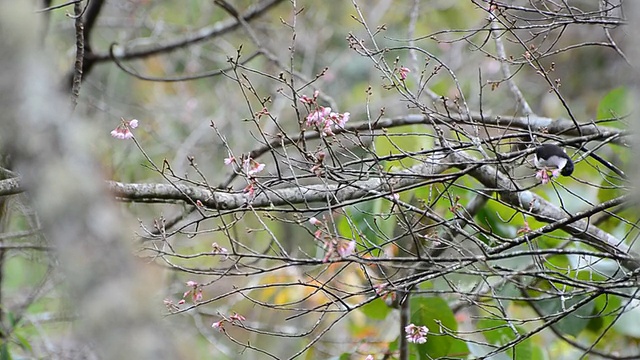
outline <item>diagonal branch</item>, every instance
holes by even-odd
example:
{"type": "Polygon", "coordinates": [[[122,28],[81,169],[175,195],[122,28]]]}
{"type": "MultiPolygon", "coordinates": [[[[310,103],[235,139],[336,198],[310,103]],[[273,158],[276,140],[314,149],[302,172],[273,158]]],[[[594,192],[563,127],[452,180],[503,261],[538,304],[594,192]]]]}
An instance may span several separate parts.
{"type": "MultiPolygon", "coordinates": [[[[593,207],[593,209],[567,217],[565,211],[538,195],[519,186],[515,181],[499,171],[492,165],[471,166],[477,164],[476,159],[458,151],[451,155],[452,160],[458,167],[465,168],[472,166],[469,174],[489,188],[497,190],[502,200],[514,207],[530,213],[538,220],[552,224],[544,232],[551,231],[556,228],[560,228],[599,250],[613,255],[622,257],[621,261],[623,266],[630,270],[635,271],[640,269],[640,255],[634,252],[624,243],[620,240],[590,223],[586,218],[609,207],[615,206],[627,200],[625,196],[593,207]]],[[[516,246],[517,242],[506,246],[511,247],[516,246]]],[[[526,241],[526,237],[522,238],[526,241]]]]}

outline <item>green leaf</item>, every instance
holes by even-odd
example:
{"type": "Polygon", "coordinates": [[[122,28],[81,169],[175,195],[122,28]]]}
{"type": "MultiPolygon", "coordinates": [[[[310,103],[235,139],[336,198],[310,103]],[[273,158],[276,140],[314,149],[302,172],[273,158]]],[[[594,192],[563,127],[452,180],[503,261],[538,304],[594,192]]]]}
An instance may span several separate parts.
{"type": "MultiPolygon", "coordinates": [[[[482,333],[489,343],[497,347],[505,345],[516,339],[520,334],[524,334],[525,331],[516,326],[510,326],[506,321],[497,319],[483,319],[478,322],[477,327],[482,333]]],[[[510,358],[521,360],[531,360],[534,358],[533,349],[531,338],[528,338],[509,348],[504,351],[510,358]]]]}
{"type": "Polygon", "coordinates": [[[457,331],[457,324],[454,315],[448,305],[443,299],[435,297],[413,297],[411,300],[411,317],[410,321],[417,326],[426,326],[430,329],[426,344],[417,345],[420,360],[433,359],[450,355],[452,348],[457,352],[453,355],[459,356],[468,353],[468,349],[463,341],[454,338],[446,333],[457,331]]]}
{"type": "Polygon", "coordinates": [[[13,336],[15,336],[19,343],[21,347],[22,348],[29,351],[30,353],[32,350],[32,348],[30,343],[26,337],[20,334],[17,333],[13,336]]]}
{"type": "Polygon", "coordinates": [[[0,360],[11,360],[12,358],[12,357],[9,351],[8,343],[4,342],[6,343],[1,344],[0,347],[0,360]]]}
{"type": "MultiPolygon", "coordinates": [[[[582,332],[588,325],[595,306],[595,301],[590,301],[572,312],[563,318],[553,326],[557,330],[567,335],[576,336],[582,332]]],[[[587,295],[580,296],[572,296],[564,299],[558,298],[540,300],[535,303],[542,314],[546,316],[548,315],[553,316],[561,313],[566,309],[584,300],[587,295]]]]}
{"type": "MultiPolygon", "coordinates": [[[[610,92],[603,97],[599,104],[597,112],[597,120],[601,120],[615,118],[626,115],[629,111],[628,95],[626,87],[620,87],[610,91],[610,92]]],[[[624,124],[616,121],[606,125],[613,125],[617,127],[624,127],[624,124]]]]}
{"type": "Polygon", "coordinates": [[[384,320],[391,311],[391,308],[389,308],[382,298],[378,298],[365,305],[360,308],[363,313],[368,317],[375,320],[384,320]]]}
{"type": "Polygon", "coordinates": [[[617,296],[606,294],[604,294],[597,297],[594,301],[594,309],[587,327],[588,330],[598,333],[602,329],[608,328],[612,323],[618,319],[618,315],[620,311],[621,299],[617,296]]]}
{"type": "MultiPolygon", "coordinates": [[[[388,238],[392,238],[395,227],[397,223],[395,217],[391,216],[385,218],[371,216],[370,214],[381,214],[388,213],[392,205],[390,201],[384,198],[372,200],[356,205],[350,206],[345,209],[347,216],[341,217],[337,223],[337,228],[340,236],[348,239],[361,240],[359,234],[362,234],[369,241],[377,245],[382,245],[388,238]]],[[[380,254],[372,254],[377,257],[380,254]]]]}
{"type": "Polygon", "coordinates": [[[352,353],[343,353],[339,356],[331,357],[332,358],[327,358],[327,360],[348,360],[352,359],[352,353]]]}

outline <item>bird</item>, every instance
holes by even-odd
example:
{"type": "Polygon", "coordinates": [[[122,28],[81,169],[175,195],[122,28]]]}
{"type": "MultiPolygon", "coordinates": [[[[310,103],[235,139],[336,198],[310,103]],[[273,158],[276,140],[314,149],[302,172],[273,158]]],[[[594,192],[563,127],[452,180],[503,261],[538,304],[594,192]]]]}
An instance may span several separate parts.
{"type": "Polygon", "coordinates": [[[535,152],[534,163],[538,169],[551,170],[556,177],[558,172],[564,176],[570,176],[574,170],[574,164],[572,160],[565,152],[562,148],[554,144],[546,143],[537,147],[535,152]]]}

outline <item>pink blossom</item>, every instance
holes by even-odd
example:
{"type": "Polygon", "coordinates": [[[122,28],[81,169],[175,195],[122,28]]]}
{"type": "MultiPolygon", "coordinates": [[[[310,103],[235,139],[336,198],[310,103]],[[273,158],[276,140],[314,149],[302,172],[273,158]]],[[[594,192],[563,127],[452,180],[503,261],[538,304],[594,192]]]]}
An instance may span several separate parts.
{"type": "Polygon", "coordinates": [[[260,172],[265,169],[265,164],[254,161],[253,165],[247,173],[249,176],[254,175],[260,172]]]}
{"type": "Polygon", "coordinates": [[[387,285],[385,284],[384,284],[373,285],[375,286],[373,288],[374,290],[378,296],[381,296],[387,293],[387,290],[385,289],[387,285]]]}
{"type": "Polygon", "coordinates": [[[112,137],[120,139],[124,139],[124,134],[120,132],[118,128],[117,128],[113,130],[112,129],[111,133],[110,133],[112,137]]]}
{"type": "Polygon", "coordinates": [[[354,252],[356,248],[356,241],[352,241],[347,244],[348,245],[340,244],[342,245],[337,247],[338,254],[342,257],[347,257],[354,253],[354,252]]]}
{"type": "Polygon", "coordinates": [[[309,114],[306,118],[307,122],[307,126],[317,125],[318,126],[323,126],[326,121],[326,117],[328,117],[331,113],[331,109],[330,107],[321,107],[309,114]]]}
{"type": "Polygon", "coordinates": [[[233,321],[245,321],[246,319],[245,317],[235,312],[234,313],[234,314],[230,316],[230,319],[233,321]]]}
{"type": "Polygon", "coordinates": [[[243,192],[249,194],[249,196],[253,196],[255,191],[254,181],[251,181],[243,190],[243,192]]]}
{"type": "Polygon", "coordinates": [[[259,112],[255,114],[255,118],[256,116],[258,120],[259,119],[263,116],[266,115],[271,115],[266,107],[262,107],[264,108],[259,111],[259,112]]]}
{"type": "Polygon", "coordinates": [[[212,328],[217,329],[222,332],[224,329],[223,325],[224,319],[217,322],[215,322],[212,324],[212,328]]]}
{"type": "Polygon", "coordinates": [[[195,303],[202,301],[203,295],[202,288],[200,288],[198,289],[193,291],[192,296],[192,301],[195,303]]]}
{"type": "Polygon", "coordinates": [[[329,136],[334,135],[334,134],[331,128],[331,122],[329,121],[325,121],[324,126],[322,130],[322,135],[325,136],[329,136]]]}
{"type": "Polygon", "coordinates": [[[133,134],[129,129],[134,129],[138,127],[139,123],[137,119],[133,119],[129,121],[122,119],[121,124],[114,129],[110,133],[112,137],[123,140],[133,138],[133,134]]]}
{"type": "Polygon", "coordinates": [[[426,343],[429,329],[425,326],[417,326],[412,323],[405,327],[406,337],[407,341],[413,343],[422,344],[426,343]]]}
{"type": "Polygon", "coordinates": [[[523,226],[519,229],[516,231],[517,235],[525,234],[531,232],[531,229],[527,221],[525,219],[523,226]]]}
{"type": "Polygon", "coordinates": [[[407,77],[407,74],[411,72],[409,68],[402,66],[399,71],[400,78],[403,82],[407,77]]]}
{"type": "Polygon", "coordinates": [[[309,217],[309,223],[311,223],[313,225],[317,225],[321,224],[321,221],[319,220],[315,217],[311,217],[310,219],[309,217]]]}
{"type": "Polygon", "coordinates": [[[213,252],[219,254],[227,254],[228,252],[229,251],[225,248],[218,245],[217,242],[213,242],[215,243],[212,243],[213,252]]]}
{"type": "Polygon", "coordinates": [[[185,298],[191,294],[191,298],[194,303],[201,301],[203,296],[202,293],[202,288],[199,288],[199,284],[197,282],[193,281],[187,281],[186,284],[187,286],[193,288],[183,293],[183,300],[181,300],[180,304],[184,303],[184,298],[185,298]]]}
{"type": "Polygon", "coordinates": [[[313,103],[313,99],[310,98],[305,95],[299,98],[300,99],[298,100],[304,104],[311,104],[313,103]]]}
{"type": "Polygon", "coordinates": [[[373,355],[367,355],[365,359],[366,360],[374,360],[374,359],[373,355]]]}
{"type": "Polygon", "coordinates": [[[235,159],[232,155],[228,155],[230,156],[224,159],[224,164],[227,165],[228,165],[232,164],[235,160],[235,159]]]}
{"type": "Polygon", "coordinates": [[[248,176],[252,176],[260,172],[265,169],[265,164],[260,163],[254,160],[249,157],[247,157],[247,158],[243,160],[243,167],[248,176]]]}
{"type": "Polygon", "coordinates": [[[536,178],[541,180],[542,185],[543,185],[547,184],[550,180],[551,179],[546,169],[542,169],[537,172],[536,173],[536,178]]]}
{"type": "Polygon", "coordinates": [[[336,126],[340,128],[344,128],[344,127],[349,120],[350,116],[350,112],[346,112],[341,115],[336,123],[336,126]]]}
{"type": "Polygon", "coordinates": [[[110,132],[112,137],[123,140],[133,138],[133,135],[129,129],[125,127],[120,127],[120,126],[110,132]]]}

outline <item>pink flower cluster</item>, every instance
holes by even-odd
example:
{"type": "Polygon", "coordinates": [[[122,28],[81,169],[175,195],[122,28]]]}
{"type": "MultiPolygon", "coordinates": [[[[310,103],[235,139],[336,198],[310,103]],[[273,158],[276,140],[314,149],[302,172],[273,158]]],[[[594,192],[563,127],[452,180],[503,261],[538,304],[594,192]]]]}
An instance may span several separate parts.
{"type": "Polygon", "coordinates": [[[193,281],[188,281],[187,280],[186,285],[191,288],[191,289],[187,291],[183,294],[183,299],[177,304],[181,305],[185,303],[185,298],[189,297],[190,296],[193,303],[197,303],[201,301],[202,301],[203,296],[202,291],[202,287],[197,282],[193,281]]]}
{"type": "Polygon", "coordinates": [[[122,123],[117,127],[110,132],[111,136],[115,138],[124,140],[125,139],[129,139],[133,138],[133,134],[130,129],[134,129],[138,127],[138,120],[134,119],[127,121],[121,118],[122,123]]]}
{"type": "Polygon", "coordinates": [[[429,329],[425,326],[417,326],[412,323],[405,327],[406,337],[407,341],[413,343],[422,344],[426,343],[429,329]]]}
{"type": "Polygon", "coordinates": [[[399,74],[400,78],[402,81],[406,80],[408,73],[410,73],[411,72],[409,68],[402,66],[399,70],[399,74]]]}
{"type": "MultiPolygon", "coordinates": [[[[242,160],[242,164],[241,168],[247,176],[249,184],[244,188],[244,192],[253,197],[255,190],[256,186],[256,182],[255,175],[261,172],[265,169],[266,165],[255,160],[248,156],[242,160]]],[[[236,163],[236,158],[230,154],[224,161],[224,165],[231,165],[236,163]]]]}
{"type": "Polygon", "coordinates": [[[217,329],[222,332],[223,330],[224,332],[224,323],[227,322],[234,324],[236,323],[236,322],[241,324],[242,322],[246,320],[246,318],[238,313],[234,312],[229,318],[224,317],[220,320],[212,324],[212,328],[217,329]]]}
{"type": "Polygon", "coordinates": [[[318,240],[322,241],[326,250],[326,254],[322,261],[325,262],[329,260],[333,255],[337,255],[342,258],[345,258],[355,253],[356,247],[356,240],[348,241],[336,239],[323,233],[327,231],[323,227],[324,223],[320,220],[314,217],[312,217],[307,221],[318,228],[314,233],[314,237],[318,240]]]}
{"type": "Polygon", "coordinates": [[[331,107],[320,106],[317,101],[319,92],[315,90],[313,97],[308,97],[304,95],[298,100],[304,104],[308,105],[311,110],[310,112],[306,117],[306,125],[309,127],[315,127],[320,131],[323,136],[329,136],[334,135],[333,129],[344,128],[350,117],[350,112],[341,113],[333,112],[331,107]]]}
{"type": "MultiPolygon", "coordinates": [[[[250,177],[251,177],[264,170],[265,164],[259,162],[247,156],[242,162],[242,170],[250,177]]],[[[235,164],[236,158],[231,155],[224,159],[224,164],[228,165],[235,164]]]]}
{"type": "Polygon", "coordinates": [[[558,177],[560,175],[560,171],[559,169],[551,170],[544,168],[536,172],[536,178],[541,180],[542,185],[544,185],[548,183],[554,178],[558,177]],[[550,177],[549,172],[551,172],[551,176],[550,177]]]}
{"type": "Polygon", "coordinates": [[[260,163],[248,157],[243,161],[243,168],[245,172],[246,172],[248,176],[252,176],[260,172],[265,169],[265,165],[264,163],[260,163]]]}

